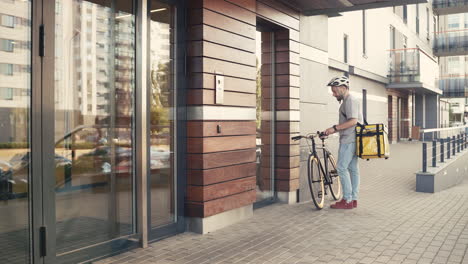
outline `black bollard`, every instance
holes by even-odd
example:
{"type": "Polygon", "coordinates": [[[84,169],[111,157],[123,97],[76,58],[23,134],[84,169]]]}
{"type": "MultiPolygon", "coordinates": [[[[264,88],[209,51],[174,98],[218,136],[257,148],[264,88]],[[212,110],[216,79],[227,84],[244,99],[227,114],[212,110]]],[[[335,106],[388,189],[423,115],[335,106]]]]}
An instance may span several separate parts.
{"type": "Polygon", "coordinates": [[[422,161],[422,170],[423,172],[427,172],[427,143],[423,143],[422,148],[423,146],[423,151],[422,156],[423,154],[422,161]]]}

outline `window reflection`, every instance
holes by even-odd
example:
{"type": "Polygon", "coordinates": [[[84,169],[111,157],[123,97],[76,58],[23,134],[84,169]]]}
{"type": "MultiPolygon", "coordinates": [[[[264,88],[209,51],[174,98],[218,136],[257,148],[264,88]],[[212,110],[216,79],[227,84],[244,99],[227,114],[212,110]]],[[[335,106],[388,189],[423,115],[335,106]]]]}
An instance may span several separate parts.
{"type": "Polygon", "coordinates": [[[133,227],[132,217],[133,151],[133,107],[134,88],[135,20],[132,1],[121,0],[88,1],[74,0],[57,0],[56,4],[55,69],[55,131],[56,226],[57,254],[61,255],[70,251],[132,233],[133,227]]]}
{"type": "Polygon", "coordinates": [[[150,126],[150,160],[151,180],[151,226],[156,227],[174,222],[175,218],[175,200],[174,145],[175,147],[174,98],[175,93],[174,84],[174,59],[174,7],[154,0],[151,3],[150,41],[151,71],[150,75],[151,83],[150,126]]]}
{"type": "Polygon", "coordinates": [[[31,57],[30,53],[31,39],[31,1],[13,2],[9,0],[0,0],[0,132],[0,245],[2,249],[0,256],[0,263],[29,263],[29,215],[28,211],[30,159],[30,139],[29,135],[30,123],[31,57]]]}

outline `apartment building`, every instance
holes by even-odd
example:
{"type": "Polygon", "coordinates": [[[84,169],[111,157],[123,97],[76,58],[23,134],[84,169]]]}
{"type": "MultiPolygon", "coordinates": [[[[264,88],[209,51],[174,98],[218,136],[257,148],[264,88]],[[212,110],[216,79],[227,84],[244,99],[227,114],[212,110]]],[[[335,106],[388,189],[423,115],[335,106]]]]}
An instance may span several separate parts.
{"type": "Polygon", "coordinates": [[[444,92],[443,96],[445,97],[449,104],[449,125],[465,125],[466,121],[465,116],[468,116],[466,98],[468,98],[467,87],[468,87],[466,79],[468,68],[468,64],[466,44],[466,39],[468,27],[468,13],[464,2],[460,1],[435,1],[434,4],[438,6],[439,19],[438,28],[435,34],[435,41],[434,49],[440,57],[440,76],[439,85],[444,92]]]}
{"type": "MultiPolygon", "coordinates": [[[[351,77],[352,92],[364,99],[369,122],[389,122],[392,141],[409,137],[412,126],[430,127],[428,109],[432,109],[439,92],[431,83],[432,57],[424,29],[417,33],[415,23],[425,26],[424,13],[429,7],[421,1],[371,1],[351,0],[346,3],[325,1],[235,0],[160,1],[156,0],[120,0],[98,1],[64,0],[48,1],[0,0],[0,125],[3,129],[0,135],[0,243],[4,248],[0,263],[74,263],[91,260],[150,243],[184,231],[207,233],[255,215],[255,209],[277,202],[292,203],[305,199],[300,176],[304,171],[305,148],[290,140],[293,135],[325,129],[336,122],[338,104],[325,85],[332,76],[345,73],[351,77]],[[415,3],[419,3],[420,22],[412,22],[415,3]],[[380,11],[390,22],[379,22],[380,11]]],[[[330,143],[336,147],[336,137],[330,143]]]]}

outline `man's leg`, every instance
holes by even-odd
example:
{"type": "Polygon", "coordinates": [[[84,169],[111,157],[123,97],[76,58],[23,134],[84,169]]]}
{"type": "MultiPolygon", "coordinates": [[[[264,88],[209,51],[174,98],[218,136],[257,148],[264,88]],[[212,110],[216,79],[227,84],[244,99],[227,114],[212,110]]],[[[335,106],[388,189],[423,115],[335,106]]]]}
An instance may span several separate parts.
{"type": "Polygon", "coordinates": [[[352,193],[351,197],[353,201],[358,199],[359,192],[360,176],[358,165],[358,158],[356,154],[355,156],[355,148],[356,148],[355,144],[353,148],[352,146],[352,150],[353,158],[352,158],[348,168],[349,169],[352,187],[352,193]]]}
{"type": "Polygon", "coordinates": [[[350,176],[348,169],[352,160],[353,156],[348,153],[350,153],[350,149],[354,144],[355,143],[352,143],[348,144],[340,144],[339,150],[338,157],[337,171],[340,177],[341,182],[343,191],[343,199],[347,201],[348,202],[352,201],[352,186],[350,176]]]}

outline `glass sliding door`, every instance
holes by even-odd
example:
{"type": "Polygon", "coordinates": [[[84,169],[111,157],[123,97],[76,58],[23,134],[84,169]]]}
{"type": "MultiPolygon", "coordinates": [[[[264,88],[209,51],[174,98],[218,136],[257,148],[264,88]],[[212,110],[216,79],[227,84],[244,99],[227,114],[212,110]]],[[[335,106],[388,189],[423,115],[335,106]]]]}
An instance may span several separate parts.
{"type": "Polygon", "coordinates": [[[54,133],[55,145],[55,200],[55,247],[56,255],[65,259],[67,254],[124,236],[135,233],[134,206],[134,103],[135,81],[135,18],[133,1],[127,0],[56,0],[55,17],[55,125],[54,133]]]}
{"type": "Polygon", "coordinates": [[[32,197],[30,192],[31,174],[31,141],[30,137],[31,123],[30,113],[31,109],[32,71],[31,54],[32,18],[32,1],[22,1],[0,0],[0,131],[0,245],[2,249],[0,256],[0,263],[8,263],[13,264],[30,262],[30,205],[29,201],[32,197]]]}
{"type": "Polygon", "coordinates": [[[257,77],[257,88],[256,92],[257,98],[257,104],[256,108],[257,116],[256,120],[257,130],[256,136],[257,154],[257,170],[256,172],[257,182],[256,195],[257,193],[256,206],[261,206],[269,203],[273,201],[275,196],[274,166],[274,154],[275,130],[274,123],[275,101],[274,68],[274,33],[270,31],[262,31],[264,32],[257,31],[256,36],[257,77]]]}
{"type": "Polygon", "coordinates": [[[150,123],[149,127],[150,176],[149,182],[150,186],[150,224],[151,228],[157,228],[175,223],[176,219],[176,157],[175,153],[176,145],[176,99],[175,89],[176,85],[174,76],[175,74],[175,7],[167,4],[161,1],[151,0],[150,15],[150,25],[149,29],[150,35],[150,80],[151,84],[150,95],[150,123]]]}

